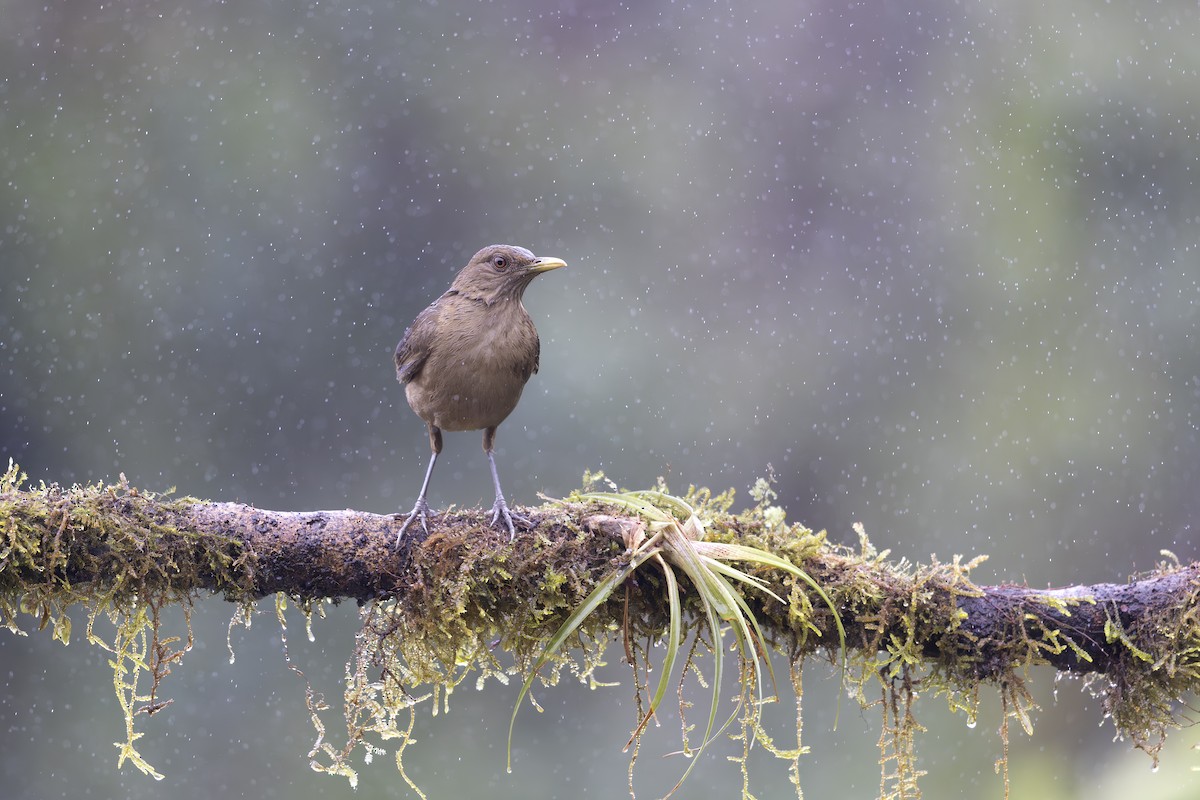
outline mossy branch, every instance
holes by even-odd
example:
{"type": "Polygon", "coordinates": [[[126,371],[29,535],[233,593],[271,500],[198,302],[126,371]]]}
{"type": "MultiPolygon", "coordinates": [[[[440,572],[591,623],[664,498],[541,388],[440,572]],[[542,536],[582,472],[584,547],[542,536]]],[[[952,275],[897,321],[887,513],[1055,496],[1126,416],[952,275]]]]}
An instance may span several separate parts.
{"type": "MultiPolygon", "coordinates": [[[[39,490],[15,490],[0,494],[0,594],[9,605],[27,591],[86,585],[132,595],[216,593],[238,603],[282,592],[300,602],[354,600],[430,601],[443,576],[479,570],[479,564],[505,563],[504,577],[487,567],[495,580],[472,582],[471,593],[453,598],[455,604],[506,616],[515,608],[546,606],[546,568],[567,570],[579,597],[610,569],[621,552],[621,531],[638,520],[581,505],[555,503],[520,510],[537,524],[510,544],[505,534],[490,528],[484,511],[460,511],[437,516],[428,538],[412,535],[396,545],[397,517],[347,510],[296,512],[270,511],[243,504],[165,498],[121,487],[66,490],[50,486],[39,490]]],[[[1200,595],[1200,564],[1169,565],[1124,584],[1107,583],[1042,590],[1019,586],[976,586],[961,563],[917,567],[885,563],[874,553],[852,553],[827,545],[806,554],[800,564],[840,603],[851,649],[886,648],[886,643],[903,641],[918,648],[923,657],[989,679],[1005,674],[1014,661],[1024,662],[1031,647],[1041,663],[1072,672],[1107,672],[1132,660],[1175,672],[1181,658],[1194,669],[1200,640],[1193,637],[1200,595]]],[[[717,540],[749,543],[787,558],[795,556],[795,544],[765,521],[724,514],[709,522],[717,540]]],[[[767,604],[764,615],[777,639],[803,634],[767,604]]],[[[814,606],[821,637],[807,637],[813,647],[829,645],[829,615],[822,616],[814,606]]],[[[644,612],[652,618],[661,595],[651,589],[644,612]]]]}
{"type": "MultiPolygon", "coordinates": [[[[271,594],[288,596],[307,609],[320,602],[353,599],[364,606],[364,631],[374,636],[359,647],[347,690],[371,723],[351,728],[350,749],[386,717],[387,731],[395,731],[395,713],[416,703],[407,686],[452,687],[471,666],[487,675],[512,671],[495,660],[494,642],[512,654],[517,671],[534,663],[544,642],[600,581],[628,560],[624,536],[642,520],[594,504],[568,500],[520,510],[535,524],[514,540],[488,526],[485,512],[459,511],[436,516],[429,537],[395,541],[402,519],[354,511],[284,512],[143,493],[127,485],[24,488],[12,468],[0,488],[0,623],[15,631],[21,613],[53,621],[58,638],[70,635],[66,609],[75,604],[128,618],[135,610],[154,635],[152,646],[126,635],[119,658],[152,670],[155,689],[139,696],[135,678],[117,684],[129,717],[135,702],[148,699],[152,714],[159,680],[183,653],[157,637],[158,608],[170,603],[188,605],[197,594],[215,593],[243,606],[271,594]]],[[[1200,689],[1200,564],[1167,563],[1126,583],[1040,590],[1019,586],[981,586],[968,577],[981,560],[917,565],[888,562],[861,533],[857,549],[829,545],[824,533],[784,523],[782,511],[763,502],[738,516],[728,513],[732,493],[718,498],[694,490],[687,496],[704,516],[708,540],[758,547],[798,566],[825,592],[844,623],[851,668],[860,688],[874,677],[890,687],[892,714],[912,697],[915,676],[973,716],[981,683],[999,686],[1008,713],[1027,725],[1031,701],[1022,678],[1032,665],[1104,676],[1105,710],[1137,745],[1155,755],[1179,708],[1200,689]]],[[[809,653],[837,651],[833,612],[807,585],[771,569],[755,568],[753,574],[771,584],[772,595],[745,596],[767,639],[797,664],[809,653]]],[[[601,643],[623,630],[626,643],[664,637],[669,623],[662,575],[643,571],[590,616],[571,643],[601,643]]],[[[316,748],[330,758],[324,770],[347,774],[346,754],[320,742],[316,748]]],[[[889,723],[886,695],[884,720],[900,742],[916,729],[910,713],[889,723]]],[[[886,753],[885,760],[898,760],[899,781],[915,780],[911,752],[886,753]]],[[[575,656],[573,669],[586,678],[598,659],[575,656]]],[[[683,611],[698,619],[695,592],[684,591],[683,611]]],[[[140,767],[131,726],[125,752],[140,767]]],[[[551,681],[572,656],[553,664],[551,681]]]]}

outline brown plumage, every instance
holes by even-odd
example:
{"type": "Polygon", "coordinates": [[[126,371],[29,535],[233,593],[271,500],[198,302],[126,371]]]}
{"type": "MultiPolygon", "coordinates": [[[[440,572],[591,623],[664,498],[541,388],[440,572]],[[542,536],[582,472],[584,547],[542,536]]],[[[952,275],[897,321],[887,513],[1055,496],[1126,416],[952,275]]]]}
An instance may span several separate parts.
{"type": "Polygon", "coordinates": [[[427,423],[432,454],[418,500],[398,534],[398,541],[416,517],[428,532],[426,495],[436,459],[442,448],[442,431],[484,430],[483,447],[487,454],[496,494],[491,524],[501,523],[515,537],[514,520],[528,522],[510,512],[502,493],[493,455],[496,428],[514,410],[526,382],[539,368],[540,342],[532,321],[521,302],[525,288],[538,274],[567,265],[558,258],[539,258],[525,248],[508,245],[492,245],[481,249],[457,275],[449,290],[422,311],[406,331],[394,354],[398,380],[404,385],[409,406],[427,423]]]}

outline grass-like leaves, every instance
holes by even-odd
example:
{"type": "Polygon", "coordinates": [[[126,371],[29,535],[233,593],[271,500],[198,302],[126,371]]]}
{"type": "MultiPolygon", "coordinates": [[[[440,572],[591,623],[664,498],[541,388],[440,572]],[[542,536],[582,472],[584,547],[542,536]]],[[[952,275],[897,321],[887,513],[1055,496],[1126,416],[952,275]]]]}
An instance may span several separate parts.
{"type": "Polygon", "coordinates": [[[650,561],[660,567],[665,578],[669,611],[669,628],[664,665],[647,710],[630,739],[630,743],[640,736],[665,697],[678,655],[683,625],[677,568],[683,572],[694,587],[705,614],[714,652],[711,707],[703,737],[682,777],[667,796],[673,794],[689,775],[706,746],[737,717],[738,708],[716,732],[724,650],[723,629],[727,624],[745,661],[752,663],[761,707],[764,664],[773,686],[775,680],[761,627],[735,583],[745,584],[783,602],[762,579],[734,567],[726,562],[745,562],[782,570],[807,584],[830,609],[837,627],[841,654],[845,654],[845,633],[840,616],[829,597],[813,578],[790,562],[763,550],[742,545],[704,541],[705,529],[695,510],[682,499],[657,490],[633,492],[598,492],[582,494],[578,499],[606,504],[636,514],[644,522],[626,533],[628,561],[603,579],[547,642],[524,682],[510,721],[508,763],[511,772],[511,741],[517,713],[539,671],[581,625],[632,573],[650,561]]]}

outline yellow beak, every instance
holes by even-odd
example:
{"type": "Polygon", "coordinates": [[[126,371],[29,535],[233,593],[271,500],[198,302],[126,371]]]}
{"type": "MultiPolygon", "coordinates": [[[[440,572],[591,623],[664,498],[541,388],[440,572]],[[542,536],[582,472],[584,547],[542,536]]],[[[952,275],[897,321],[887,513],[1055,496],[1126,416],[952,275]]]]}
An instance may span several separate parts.
{"type": "Polygon", "coordinates": [[[526,272],[536,274],[568,266],[563,260],[553,257],[538,257],[526,268],[526,272]]]}

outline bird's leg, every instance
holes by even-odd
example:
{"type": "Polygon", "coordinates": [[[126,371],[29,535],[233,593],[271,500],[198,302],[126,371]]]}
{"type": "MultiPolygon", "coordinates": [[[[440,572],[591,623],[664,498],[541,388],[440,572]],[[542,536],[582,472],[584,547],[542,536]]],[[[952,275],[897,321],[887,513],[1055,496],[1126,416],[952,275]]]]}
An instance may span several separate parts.
{"type": "Polygon", "coordinates": [[[527,527],[533,526],[531,521],[510,511],[503,495],[494,458],[493,447],[496,427],[485,428],[484,437],[484,448],[488,458],[496,495],[493,507],[493,515],[490,524],[495,527],[500,527],[496,524],[502,519],[503,525],[510,534],[510,541],[515,540],[515,532],[514,520],[527,527]]]}
{"type": "Polygon", "coordinates": [[[438,454],[434,452],[431,457],[419,496],[413,508],[397,534],[396,544],[399,545],[406,531],[415,518],[419,518],[423,529],[428,534],[427,518],[429,511],[426,496],[428,486],[438,454]]]}
{"type": "Polygon", "coordinates": [[[426,495],[437,457],[442,448],[442,438],[440,429],[430,424],[429,431],[432,454],[417,501],[398,533],[396,542],[397,547],[409,526],[416,517],[420,519],[422,527],[428,536],[427,517],[429,513],[426,495]]]}

